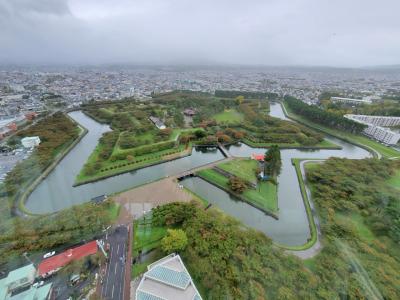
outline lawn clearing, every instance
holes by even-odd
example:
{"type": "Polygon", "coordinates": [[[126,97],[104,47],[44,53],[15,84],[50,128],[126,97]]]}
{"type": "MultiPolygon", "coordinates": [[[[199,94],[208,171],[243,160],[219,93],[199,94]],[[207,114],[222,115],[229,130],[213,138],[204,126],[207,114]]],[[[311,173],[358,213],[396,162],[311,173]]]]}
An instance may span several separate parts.
{"type": "Polygon", "coordinates": [[[249,159],[245,159],[241,160],[237,159],[239,160],[235,160],[225,163],[219,164],[218,167],[223,170],[243,179],[250,182],[257,182],[257,178],[255,172],[259,165],[258,161],[249,159]]]}
{"type": "Polygon", "coordinates": [[[228,186],[229,179],[223,175],[214,170],[210,169],[205,169],[207,170],[202,170],[197,173],[198,176],[213,184],[234,195],[240,200],[247,202],[263,211],[275,213],[278,211],[278,207],[277,186],[271,182],[259,182],[256,189],[249,188],[242,193],[244,194],[237,194],[231,191],[229,185],[228,186]]]}
{"type": "Polygon", "coordinates": [[[134,239],[132,247],[132,254],[136,261],[132,267],[132,279],[143,273],[147,270],[147,266],[152,263],[166,255],[160,250],[161,241],[167,232],[167,228],[163,226],[153,226],[150,215],[146,215],[150,218],[145,219],[141,218],[134,222],[134,239]]]}
{"type": "Polygon", "coordinates": [[[236,110],[234,109],[227,109],[222,112],[213,116],[213,119],[217,121],[217,123],[224,123],[233,124],[242,122],[244,120],[244,116],[236,110]]]}
{"type": "Polygon", "coordinates": [[[278,210],[277,187],[276,185],[269,181],[264,182],[260,182],[256,189],[247,189],[243,194],[244,197],[249,200],[258,207],[260,207],[270,211],[277,212],[278,210]]]}
{"type": "Polygon", "coordinates": [[[146,224],[143,224],[143,219],[138,220],[140,221],[135,222],[134,227],[133,256],[137,256],[139,252],[145,253],[160,246],[161,240],[165,235],[167,231],[167,228],[154,226],[151,223],[151,221],[146,221],[146,224]]]}

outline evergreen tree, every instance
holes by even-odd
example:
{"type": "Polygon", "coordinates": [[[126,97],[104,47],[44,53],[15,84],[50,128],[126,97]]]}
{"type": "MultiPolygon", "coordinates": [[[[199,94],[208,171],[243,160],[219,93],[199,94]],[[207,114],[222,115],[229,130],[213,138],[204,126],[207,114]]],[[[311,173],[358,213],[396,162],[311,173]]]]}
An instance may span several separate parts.
{"type": "Polygon", "coordinates": [[[278,176],[280,172],[282,163],[281,162],[281,157],[280,150],[278,145],[272,145],[270,149],[265,153],[264,162],[264,173],[272,177],[278,176]]]}

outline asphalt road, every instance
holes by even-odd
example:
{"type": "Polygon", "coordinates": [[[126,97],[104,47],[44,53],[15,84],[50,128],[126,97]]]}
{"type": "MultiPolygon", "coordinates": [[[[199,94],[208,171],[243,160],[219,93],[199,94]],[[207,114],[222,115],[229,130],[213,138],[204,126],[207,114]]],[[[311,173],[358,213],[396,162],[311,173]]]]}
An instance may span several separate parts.
{"type": "Polygon", "coordinates": [[[105,274],[101,288],[101,293],[102,299],[108,299],[122,300],[123,298],[125,278],[126,256],[128,236],[128,228],[124,226],[120,226],[115,229],[115,231],[109,234],[105,242],[110,244],[109,256],[105,274]]]}

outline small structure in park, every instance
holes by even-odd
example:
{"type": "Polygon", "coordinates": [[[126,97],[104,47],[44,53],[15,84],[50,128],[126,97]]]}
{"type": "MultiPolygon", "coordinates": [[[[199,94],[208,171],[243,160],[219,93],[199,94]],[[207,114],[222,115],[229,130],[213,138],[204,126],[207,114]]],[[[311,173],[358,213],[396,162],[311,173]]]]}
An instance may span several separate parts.
{"type": "Polygon", "coordinates": [[[161,130],[166,129],[166,127],[164,123],[158,118],[153,116],[150,116],[149,118],[157,128],[161,130]]]}
{"type": "Polygon", "coordinates": [[[105,194],[98,196],[92,198],[91,201],[92,203],[96,204],[100,204],[104,202],[107,198],[107,195],[103,195],[105,194]]]}
{"type": "Polygon", "coordinates": [[[169,300],[202,300],[201,296],[196,288],[190,275],[183,263],[179,255],[173,253],[151,264],[147,267],[147,271],[143,276],[136,290],[135,297],[136,300],[158,299],[169,300]]]}
{"type": "Polygon", "coordinates": [[[197,113],[196,109],[192,108],[188,108],[183,111],[184,115],[189,116],[187,117],[192,117],[197,113]]]}
{"type": "Polygon", "coordinates": [[[265,155],[263,154],[252,154],[251,157],[251,159],[259,161],[264,161],[265,155]]]}
{"type": "Polygon", "coordinates": [[[261,171],[258,176],[260,180],[265,181],[269,180],[270,178],[271,177],[264,173],[266,172],[262,171],[261,171]]]}
{"type": "Polygon", "coordinates": [[[33,148],[39,145],[41,141],[39,137],[37,136],[34,136],[30,137],[26,137],[21,140],[22,145],[26,148],[33,148]]]}

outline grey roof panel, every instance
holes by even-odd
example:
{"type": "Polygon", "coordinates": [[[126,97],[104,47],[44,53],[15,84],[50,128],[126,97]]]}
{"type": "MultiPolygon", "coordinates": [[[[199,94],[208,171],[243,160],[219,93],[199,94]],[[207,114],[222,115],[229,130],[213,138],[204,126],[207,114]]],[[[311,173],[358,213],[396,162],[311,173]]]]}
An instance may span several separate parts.
{"type": "Polygon", "coordinates": [[[163,266],[156,266],[146,273],[146,277],[156,280],[160,281],[166,284],[183,289],[187,288],[191,280],[189,274],[183,271],[181,272],[173,270],[163,266]]]}
{"type": "Polygon", "coordinates": [[[151,294],[147,293],[143,291],[137,291],[137,296],[136,300],[164,300],[164,299],[151,294]]]}

